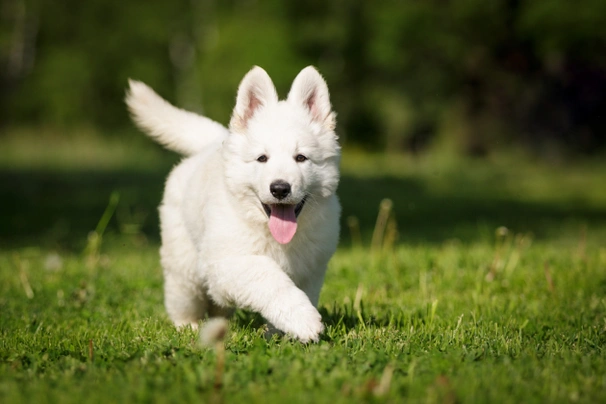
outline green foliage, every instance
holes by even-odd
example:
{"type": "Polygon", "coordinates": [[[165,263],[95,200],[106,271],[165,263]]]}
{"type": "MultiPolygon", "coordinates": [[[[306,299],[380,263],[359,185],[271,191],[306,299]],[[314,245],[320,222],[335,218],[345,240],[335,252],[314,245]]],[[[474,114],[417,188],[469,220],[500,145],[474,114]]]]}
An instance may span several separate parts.
{"type": "Polygon", "coordinates": [[[518,25],[518,30],[528,38],[536,38],[538,51],[541,56],[546,57],[554,53],[572,53],[576,56],[603,64],[604,56],[595,54],[595,46],[602,46],[606,37],[606,28],[603,23],[604,13],[606,13],[606,6],[603,2],[596,0],[587,0],[575,3],[560,0],[545,2],[525,2],[522,15],[518,25]]]}
{"type": "Polygon", "coordinates": [[[339,115],[341,139],[372,149],[408,149],[420,153],[436,135],[455,137],[454,147],[479,156],[506,143],[519,142],[550,158],[555,150],[564,155],[576,151],[589,152],[606,145],[606,128],[601,118],[606,107],[606,7],[602,0],[558,1],[515,0],[391,1],[302,0],[297,2],[232,0],[156,1],[70,1],[3,0],[0,33],[0,120],[11,126],[49,124],[60,128],[91,125],[113,130],[129,125],[122,99],[129,76],[147,82],[167,99],[224,123],[228,121],[239,80],[254,65],[263,65],[274,79],[283,97],[296,73],[307,64],[317,65],[328,80],[333,103],[339,115]]]}
{"type": "Polygon", "coordinates": [[[217,402],[430,402],[601,402],[605,400],[606,289],[606,192],[604,188],[606,165],[598,161],[563,167],[544,166],[519,156],[499,156],[483,163],[434,154],[418,160],[399,155],[381,156],[346,152],[343,159],[343,182],[339,191],[344,209],[343,241],[329,268],[319,305],[327,329],[319,344],[303,345],[285,338],[265,339],[262,318],[239,310],[231,320],[225,343],[225,368],[222,387],[215,388],[216,352],[199,344],[197,333],[189,329],[177,331],[169,322],[162,305],[162,275],[158,260],[157,207],[164,178],[174,161],[149,143],[139,144],[124,136],[125,145],[94,143],[93,138],[60,144],[51,136],[57,155],[44,152],[51,148],[43,142],[33,149],[22,132],[0,149],[1,208],[10,222],[3,221],[0,236],[0,402],[66,402],[184,401],[217,402]],[[399,241],[392,245],[386,237],[369,248],[379,202],[388,196],[394,205],[385,214],[397,221],[399,241]],[[99,223],[104,243],[97,245],[95,265],[88,265],[87,236],[99,223]],[[352,248],[346,218],[355,216],[362,232],[360,245],[352,248]],[[107,203],[114,190],[120,191],[120,200],[107,203]],[[51,230],[57,224],[66,231],[51,230]]]}

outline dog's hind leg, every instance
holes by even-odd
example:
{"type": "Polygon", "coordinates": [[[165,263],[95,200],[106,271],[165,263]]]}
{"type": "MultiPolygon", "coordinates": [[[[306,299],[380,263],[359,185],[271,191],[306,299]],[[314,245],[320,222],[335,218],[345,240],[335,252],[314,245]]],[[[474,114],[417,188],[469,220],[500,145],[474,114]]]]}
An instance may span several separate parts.
{"type": "Polygon", "coordinates": [[[192,284],[191,280],[183,279],[175,273],[167,273],[165,270],[165,280],[164,284],[165,300],[165,307],[170,318],[177,327],[189,325],[197,329],[199,321],[203,319],[208,311],[208,300],[203,291],[199,288],[192,284]]]}
{"type": "Polygon", "coordinates": [[[165,307],[170,318],[177,327],[191,325],[196,328],[199,321],[205,317],[208,311],[208,299],[204,291],[202,283],[196,268],[198,254],[193,243],[181,218],[180,210],[168,204],[163,204],[160,208],[162,227],[162,245],[160,249],[161,262],[164,269],[164,283],[165,307]]]}

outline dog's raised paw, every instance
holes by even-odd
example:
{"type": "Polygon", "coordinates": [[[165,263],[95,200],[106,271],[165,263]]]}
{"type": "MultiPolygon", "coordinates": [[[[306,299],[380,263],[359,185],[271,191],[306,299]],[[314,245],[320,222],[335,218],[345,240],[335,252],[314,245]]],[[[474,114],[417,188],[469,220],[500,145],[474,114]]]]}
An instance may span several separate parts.
{"type": "Polygon", "coordinates": [[[309,307],[300,307],[290,313],[288,322],[282,327],[283,331],[297,339],[303,343],[318,342],[320,335],[324,330],[324,326],[320,314],[311,304],[309,307]]]}
{"type": "Polygon", "coordinates": [[[297,337],[302,343],[307,343],[312,342],[316,343],[319,342],[320,336],[324,330],[323,322],[319,321],[301,332],[299,334],[297,337]]]}

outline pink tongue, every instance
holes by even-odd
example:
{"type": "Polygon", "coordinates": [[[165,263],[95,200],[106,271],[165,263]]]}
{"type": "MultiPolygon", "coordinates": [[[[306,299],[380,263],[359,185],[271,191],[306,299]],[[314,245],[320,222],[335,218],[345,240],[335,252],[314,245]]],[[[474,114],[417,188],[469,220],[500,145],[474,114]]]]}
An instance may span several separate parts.
{"type": "Polygon", "coordinates": [[[271,233],[275,240],[281,244],[286,244],[291,241],[296,231],[297,227],[295,212],[295,205],[274,204],[270,206],[271,208],[271,213],[269,221],[269,228],[271,233]]]}

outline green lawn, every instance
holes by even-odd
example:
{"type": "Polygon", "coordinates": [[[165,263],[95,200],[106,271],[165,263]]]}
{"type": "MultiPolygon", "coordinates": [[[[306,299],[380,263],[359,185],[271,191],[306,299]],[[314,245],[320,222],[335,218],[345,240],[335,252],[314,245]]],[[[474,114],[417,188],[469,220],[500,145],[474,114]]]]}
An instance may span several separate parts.
{"type": "Polygon", "coordinates": [[[196,331],[176,331],[169,322],[162,306],[162,278],[158,258],[157,206],[168,170],[178,159],[131,133],[101,143],[92,136],[66,138],[52,134],[25,133],[8,138],[0,150],[0,206],[3,212],[0,227],[0,403],[38,402],[287,402],[291,403],[348,402],[606,402],[606,163],[595,160],[553,166],[516,155],[494,155],[488,160],[468,161],[437,153],[416,159],[404,156],[376,156],[349,151],[344,154],[340,195],[344,211],[341,247],[331,262],[320,304],[327,330],[320,343],[305,346],[284,338],[264,339],[262,319],[252,313],[236,312],[225,340],[225,368],[222,387],[214,387],[217,353],[200,345],[196,331]],[[385,197],[394,203],[383,239],[370,247],[379,205],[385,197]],[[98,224],[106,210],[112,216],[105,231],[98,224]],[[120,198],[116,206],[108,203],[114,190],[120,198]]]}

